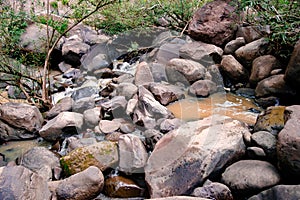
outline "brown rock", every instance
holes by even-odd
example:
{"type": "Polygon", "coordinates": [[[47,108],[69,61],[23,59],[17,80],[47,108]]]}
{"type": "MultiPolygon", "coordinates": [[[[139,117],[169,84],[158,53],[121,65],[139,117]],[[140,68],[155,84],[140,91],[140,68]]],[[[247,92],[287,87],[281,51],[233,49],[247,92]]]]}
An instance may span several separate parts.
{"type": "Polygon", "coordinates": [[[102,119],[99,123],[99,127],[102,132],[106,134],[111,133],[116,131],[120,128],[121,124],[117,121],[103,120],[102,119]]]}
{"type": "Polygon", "coordinates": [[[224,55],[221,62],[221,68],[227,75],[229,77],[234,81],[237,82],[243,82],[248,81],[248,71],[231,55],[224,55]]]}
{"type": "Polygon", "coordinates": [[[291,200],[295,199],[300,199],[300,185],[278,185],[271,188],[249,198],[248,200],[265,200],[269,199],[278,200],[283,200],[287,199],[291,200]]]}
{"type": "Polygon", "coordinates": [[[200,80],[198,81],[197,81],[190,86],[189,91],[190,94],[195,95],[201,97],[206,97],[210,95],[211,94],[215,93],[217,91],[217,87],[215,83],[209,80],[200,80]]]}
{"type": "Polygon", "coordinates": [[[224,54],[234,54],[235,51],[239,48],[245,45],[245,39],[243,37],[239,37],[234,40],[232,40],[226,44],[224,50],[224,54]]]}
{"type": "Polygon", "coordinates": [[[146,62],[141,62],[137,67],[135,74],[135,80],[134,82],[136,86],[144,85],[149,83],[154,82],[154,81],[151,70],[149,66],[146,62]]]}
{"type": "Polygon", "coordinates": [[[183,89],[177,86],[169,84],[157,83],[152,83],[149,85],[149,89],[157,100],[163,105],[166,105],[177,100],[179,100],[185,97],[183,89]]]}
{"type": "Polygon", "coordinates": [[[294,49],[291,57],[286,70],[284,79],[286,79],[284,80],[293,86],[293,87],[298,88],[298,87],[300,83],[300,46],[300,40],[298,40],[294,47],[294,49]]]}
{"type": "Polygon", "coordinates": [[[205,198],[217,200],[233,200],[233,197],[230,190],[226,185],[216,182],[211,182],[207,184],[205,184],[201,187],[199,187],[195,188],[192,194],[192,196],[200,197],[205,198]]]}
{"type": "Polygon", "coordinates": [[[70,97],[66,97],[60,100],[46,113],[46,117],[47,119],[51,119],[58,115],[60,113],[66,111],[71,111],[72,109],[73,103],[74,105],[74,100],[70,97]]]}

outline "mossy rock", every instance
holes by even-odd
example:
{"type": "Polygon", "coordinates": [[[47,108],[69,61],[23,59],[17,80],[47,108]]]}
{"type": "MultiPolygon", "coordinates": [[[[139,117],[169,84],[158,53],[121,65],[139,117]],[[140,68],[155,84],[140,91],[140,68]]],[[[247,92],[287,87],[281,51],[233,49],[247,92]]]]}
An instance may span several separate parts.
{"type": "Polygon", "coordinates": [[[79,148],[74,150],[67,155],[61,158],[60,162],[65,174],[68,176],[75,174],[84,170],[91,166],[96,166],[102,171],[103,171],[111,167],[115,167],[118,162],[118,151],[117,144],[113,142],[106,141],[102,141],[95,144],[84,147],[79,148]]]}

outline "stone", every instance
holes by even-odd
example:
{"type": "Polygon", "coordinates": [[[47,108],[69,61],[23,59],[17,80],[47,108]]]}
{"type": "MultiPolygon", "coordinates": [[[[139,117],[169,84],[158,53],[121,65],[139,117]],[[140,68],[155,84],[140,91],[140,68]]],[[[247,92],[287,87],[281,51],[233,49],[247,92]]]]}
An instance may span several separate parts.
{"type": "Polygon", "coordinates": [[[104,191],[103,191],[107,196],[115,198],[123,198],[142,197],[144,194],[144,189],[139,186],[133,181],[130,179],[120,176],[111,176],[113,177],[108,177],[105,181],[104,191]]]}
{"type": "Polygon", "coordinates": [[[199,80],[195,82],[190,86],[190,87],[188,91],[190,95],[196,95],[198,97],[206,97],[213,93],[217,92],[217,85],[213,82],[209,80],[199,80]]]}
{"type": "Polygon", "coordinates": [[[179,49],[186,43],[184,40],[177,38],[176,38],[171,41],[160,46],[156,55],[156,57],[157,63],[162,64],[167,64],[168,61],[174,58],[179,58],[179,49]]]}
{"type": "Polygon", "coordinates": [[[136,86],[144,85],[149,83],[154,82],[154,80],[151,71],[150,67],[147,62],[143,62],[139,63],[136,69],[135,75],[135,79],[134,82],[136,86]]]}
{"type": "Polygon", "coordinates": [[[151,63],[150,65],[152,74],[153,76],[154,82],[158,82],[157,83],[164,81],[167,82],[168,78],[166,72],[166,66],[164,64],[156,63],[151,63]]]}
{"type": "Polygon", "coordinates": [[[95,97],[99,96],[99,88],[97,87],[92,86],[88,86],[86,87],[82,87],[78,88],[74,91],[73,92],[71,96],[72,97],[74,101],[76,101],[82,98],[89,97],[95,97]]]}
{"type": "Polygon", "coordinates": [[[101,69],[105,68],[109,66],[109,63],[107,61],[107,55],[105,54],[101,54],[101,53],[97,55],[92,58],[91,62],[87,64],[88,65],[83,67],[86,69],[88,70],[86,71],[91,71],[91,72],[101,69]]]}
{"type": "Polygon", "coordinates": [[[120,171],[122,171],[126,173],[143,173],[144,171],[144,167],[146,164],[148,158],[148,154],[144,145],[139,137],[135,135],[131,134],[124,134],[126,135],[121,135],[119,138],[118,144],[119,148],[119,167],[120,171]]]}
{"type": "Polygon", "coordinates": [[[292,86],[297,89],[299,85],[300,81],[299,75],[300,73],[300,38],[295,45],[286,70],[285,73],[284,80],[290,84],[292,86]]]}
{"type": "Polygon", "coordinates": [[[264,150],[262,148],[258,147],[248,147],[247,150],[247,155],[249,159],[260,160],[265,160],[266,158],[266,154],[264,150]]]}
{"type": "Polygon", "coordinates": [[[160,131],[164,133],[174,130],[180,127],[184,122],[185,121],[181,121],[183,120],[176,118],[172,118],[174,119],[163,119],[161,123],[160,124],[160,131]]]}
{"type": "Polygon", "coordinates": [[[155,129],[149,129],[145,130],[142,134],[145,138],[145,143],[147,150],[152,151],[154,148],[157,142],[163,137],[163,133],[162,133],[159,131],[155,129]]]}
{"type": "Polygon", "coordinates": [[[98,195],[102,190],[104,185],[104,177],[102,173],[98,168],[94,166],[89,167],[83,171],[73,175],[65,179],[59,181],[53,182],[49,182],[50,187],[56,195],[57,199],[72,200],[81,200],[92,199],[98,195]]]}
{"type": "Polygon", "coordinates": [[[96,138],[77,138],[73,136],[70,137],[66,139],[68,145],[67,148],[66,152],[67,154],[76,149],[79,148],[91,145],[98,143],[97,142],[96,138]]]}
{"type": "Polygon", "coordinates": [[[126,99],[127,100],[131,99],[137,92],[138,90],[137,86],[131,83],[129,83],[123,82],[125,83],[120,83],[116,88],[116,94],[119,96],[124,96],[126,99]]]}
{"type": "Polygon", "coordinates": [[[20,164],[38,174],[47,181],[51,181],[53,177],[59,178],[60,177],[60,173],[56,174],[51,173],[57,171],[61,171],[59,159],[55,154],[46,148],[44,147],[34,147],[23,154],[20,164]]]}
{"type": "Polygon", "coordinates": [[[269,132],[274,135],[277,135],[280,130],[284,127],[284,122],[285,124],[284,117],[285,107],[283,106],[274,106],[270,107],[259,115],[256,122],[254,126],[254,132],[262,131],[266,131],[269,132]]]}
{"type": "Polygon", "coordinates": [[[123,136],[123,133],[119,132],[114,132],[112,133],[106,134],[105,136],[105,140],[113,142],[118,142],[119,139],[122,134],[123,136]]]}
{"type": "Polygon", "coordinates": [[[273,160],[276,159],[276,148],[277,140],[275,136],[270,133],[266,131],[259,131],[254,133],[253,133],[251,137],[252,141],[253,142],[255,146],[262,148],[268,157],[273,160]]]}
{"type": "Polygon", "coordinates": [[[46,117],[47,119],[51,119],[55,117],[60,113],[66,111],[71,111],[74,103],[74,100],[70,97],[65,97],[63,98],[56,103],[47,113],[46,111],[46,117]]]}
{"type": "Polygon", "coordinates": [[[72,65],[68,64],[64,62],[60,62],[58,65],[58,66],[60,70],[60,71],[64,73],[65,72],[71,68],[72,68],[72,65]]]}
{"type": "Polygon", "coordinates": [[[267,190],[260,192],[260,193],[249,198],[248,200],[264,200],[268,199],[279,200],[291,199],[289,200],[296,199],[300,199],[300,185],[277,185],[267,190]]]}
{"type": "MultiPolygon", "coordinates": [[[[206,70],[206,69],[204,66],[197,62],[191,60],[175,58],[168,62],[167,67],[168,68],[172,69],[180,73],[185,77],[188,82],[194,82],[198,80],[203,79],[205,78],[206,70]]],[[[168,74],[168,78],[170,77],[168,74]]]]}
{"type": "Polygon", "coordinates": [[[188,32],[191,37],[196,40],[199,40],[221,46],[230,41],[234,36],[237,29],[236,21],[238,17],[235,13],[235,8],[225,1],[217,0],[206,4],[202,7],[196,11],[189,25],[188,32]]]}
{"type": "Polygon", "coordinates": [[[208,200],[210,199],[198,197],[184,196],[171,196],[171,197],[155,198],[150,198],[153,200],[208,200]]]}
{"type": "Polygon", "coordinates": [[[23,129],[16,128],[9,125],[1,120],[0,121],[0,142],[4,142],[12,140],[20,140],[36,138],[38,136],[36,133],[32,133],[27,131],[23,129]]]}
{"type": "Polygon", "coordinates": [[[241,60],[247,64],[251,64],[254,59],[260,56],[262,56],[268,54],[270,50],[269,49],[269,43],[267,39],[266,38],[262,38],[257,40],[256,40],[241,47],[235,51],[235,56],[236,54],[237,58],[241,60]]]}
{"type": "Polygon", "coordinates": [[[292,106],[286,107],[285,112],[284,118],[286,122],[283,129],[279,132],[278,136],[277,147],[277,151],[278,165],[281,171],[288,180],[292,180],[298,182],[300,175],[300,137],[299,130],[300,126],[299,122],[300,118],[300,105],[294,105],[292,106]]]}
{"type": "Polygon", "coordinates": [[[279,173],[275,167],[271,164],[265,161],[253,160],[242,160],[233,164],[226,168],[226,169],[222,175],[222,182],[230,188],[233,193],[245,195],[256,193],[273,186],[278,184],[280,181],[280,177],[279,173]]]}
{"type": "Polygon", "coordinates": [[[253,60],[251,74],[249,80],[249,82],[253,85],[255,85],[260,81],[270,76],[271,76],[271,72],[275,69],[277,69],[281,67],[279,62],[276,57],[275,57],[271,55],[263,55],[265,56],[261,56],[253,60]]]}
{"type": "Polygon", "coordinates": [[[127,107],[127,101],[125,97],[123,96],[116,96],[114,97],[108,101],[101,104],[100,105],[103,109],[104,110],[108,112],[111,112],[114,118],[126,118],[125,111],[127,107]]]}
{"type": "Polygon", "coordinates": [[[245,44],[245,39],[243,37],[239,37],[234,40],[229,41],[225,46],[224,50],[224,54],[234,54],[235,51],[239,48],[245,45],[246,43],[245,44]]]}
{"type": "Polygon", "coordinates": [[[235,82],[244,82],[248,81],[249,74],[246,68],[242,65],[231,55],[224,55],[221,62],[221,70],[226,73],[227,76],[235,82]]]}
{"type": "Polygon", "coordinates": [[[191,195],[196,197],[200,197],[209,199],[220,200],[233,200],[233,197],[230,190],[226,185],[216,182],[210,182],[212,183],[205,184],[201,187],[198,187],[194,189],[191,195]]]}
{"type": "Polygon", "coordinates": [[[271,96],[267,97],[255,98],[255,102],[261,107],[265,109],[269,108],[267,107],[275,106],[279,105],[279,98],[274,96],[271,96]]]}
{"type": "Polygon", "coordinates": [[[145,179],[148,184],[151,198],[181,195],[192,192],[191,190],[198,185],[203,184],[205,180],[211,176],[217,176],[226,165],[244,156],[245,152],[245,146],[243,140],[243,134],[250,131],[240,122],[227,117],[218,115],[213,116],[184,124],[177,129],[169,132],[158,141],[153,151],[148,160],[145,170],[145,179]]]}
{"type": "Polygon", "coordinates": [[[64,72],[62,77],[67,79],[71,79],[76,80],[81,77],[82,77],[82,73],[81,73],[80,69],[71,68],[69,69],[68,70],[64,72]]]}
{"type": "Polygon", "coordinates": [[[246,43],[250,43],[251,42],[259,39],[263,37],[262,36],[263,34],[258,26],[240,26],[238,30],[237,35],[241,36],[245,39],[246,43]]]}
{"type": "Polygon", "coordinates": [[[116,143],[107,141],[102,141],[95,144],[90,145],[78,148],[72,151],[68,154],[60,159],[60,162],[65,174],[68,175],[72,175],[80,172],[86,169],[91,166],[96,166],[102,171],[107,170],[105,169],[116,167],[119,158],[118,153],[118,149],[116,143]]]}
{"type": "Polygon", "coordinates": [[[100,121],[101,117],[101,107],[97,107],[89,109],[88,109],[83,112],[83,117],[85,125],[87,125],[89,127],[94,127],[98,125],[100,121]]]}
{"type": "Polygon", "coordinates": [[[0,167],[0,199],[9,199],[32,200],[38,200],[36,199],[51,200],[51,194],[48,188],[47,181],[37,174],[26,168],[22,166],[12,166],[8,167],[0,167]]]}
{"type": "Polygon", "coordinates": [[[92,97],[83,97],[85,98],[81,98],[75,101],[74,102],[72,108],[72,110],[73,112],[82,113],[86,110],[91,109],[95,107],[95,99],[92,97]]]}
{"type": "Polygon", "coordinates": [[[116,121],[112,120],[114,121],[106,120],[100,120],[99,125],[100,130],[105,134],[108,134],[116,131],[120,128],[121,124],[120,122],[116,121]]]}
{"type": "Polygon", "coordinates": [[[83,115],[79,113],[71,112],[62,112],[54,118],[48,121],[42,128],[39,132],[40,136],[49,141],[56,141],[56,140],[64,138],[70,135],[76,134],[81,130],[83,123],[83,115]]]}
{"type": "Polygon", "coordinates": [[[190,59],[195,61],[198,62],[206,67],[207,67],[214,64],[219,64],[221,60],[221,58],[223,54],[223,50],[220,48],[214,45],[198,41],[196,42],[197,41],[189,43],[188,43],[182,46],[179,51],[180,53],[180,57],[186,59],[190,59]]]}
{"type": "Polygon", "coordinates": [[[284,80],[284,75],[282,74],[278,75],[274,75],[262,80],[263,81],[258,82],[256,89],[255,88],[256,97],[276,96],[283,96],[286,98],[287,96],[291,96],[290,97],[295,95],[296,91],[289,86],[288,86],[284,80]]]}
{"type": "Polygon", "coordinates": [[[62,47],[62,55],[64,56],[68,54],[70,52],[72,52],[76,54],[81,56],[85,54],[89,51],[90,47],[89,45],[83,42],[74,40],[69,40],[64,43],[62,47]]]}
{"type": "Polygon", "coordinates": [[[149,85],[149,89],[154,96],[162,105],[166,105],[170,103],[181,99],[185,97],[184,91],[183,88],[169,84],[159,83],[152,83],[149,85]]]}

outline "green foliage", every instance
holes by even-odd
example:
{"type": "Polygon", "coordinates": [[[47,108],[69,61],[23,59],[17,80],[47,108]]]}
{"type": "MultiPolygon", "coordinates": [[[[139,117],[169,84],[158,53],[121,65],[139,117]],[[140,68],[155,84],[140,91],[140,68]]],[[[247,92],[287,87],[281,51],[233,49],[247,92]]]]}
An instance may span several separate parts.
{"type": "Polygon", "coordinates": [[[264,1],[256,0],[241,0],[241,7],[250,11],[246,17],[247,22],[253,25],[257,25],[261,26],[270,27],[270,34],[267,35],[275,51],[274,53],[278,56],[286,60],[290,55],[294,45],[300,37],[300,11],[299,13],[300,6],[298,0],[268,0],[264,1]]]}
{"type": "Polygon", "coordinates": [[[39,23],[47,25],[51,27],[59,33],[62,34],[67,30],[68,26],[68,20],[66,19],[64,20],[60,20],[58,21],[51,18],[50,17],[47,21],[47,18],[43,16],[40,16],[37,20],[39,23]]]}

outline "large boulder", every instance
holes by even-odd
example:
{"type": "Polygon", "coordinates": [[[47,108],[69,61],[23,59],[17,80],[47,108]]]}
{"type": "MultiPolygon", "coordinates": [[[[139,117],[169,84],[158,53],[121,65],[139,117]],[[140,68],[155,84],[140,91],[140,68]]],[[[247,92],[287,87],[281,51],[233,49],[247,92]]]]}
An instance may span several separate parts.
{"type": "Polygon", "coordinates": [[[48,188],[47,181],[37,174],[26,168],[22,166],[13,166],[9,167],[0,167],[0,199],[8,199],[31,200],[38,200],[36,199],[51,200],[51,194],[48,188]]]}
{"type": "Polygon", "coordinates": [[[237,19],[237,14],[235,14],[235,8],[225,1],[220,0],[216,0],[209,3],[205,5],[201,8],[197,10],[192,19],[189,25],[188,31],[190,36],[195,39],[221,46],[232,39],[237,29],[236,21],[237,19]]]}
{"type": "Polygon", "coordinates": [[[240,122],[224,116],[215,115],[201,120],[189,122],[163,136],[158,142],[148,160],[145,170],[146,180],[149,186],[151,198],[180,195],[188,193],[198,185],[200,185],[210,176],[218,175],[223,168],[234,160],[242,157],[245,152],[245,145],[243,141],[243,134],[250,131],[240,122]]]}
{"type": "Polygon", "coordinates": [[[23,129],[16,128],[12,126],[9,125],[1,120],[0,121],[0,139],[1,143],[3,141],[18,140],[29,139],[37,137],[37,135],[36,133],[32,133],[27,131],[23,129]]]}
{"type": "Polygon", "coordinates": [[[298,40],[298,41],[294,47],[294,49],[291,57],[286,70],[284,80],[291,85],[296,88],[298,88],[300,81],[300,44],[300,40],[298,40]]]}
{"type": "Polygon", "coordinates": [[[135,79],[134,81],[135,85],[139,86],[140,85],[148,84],[149,83],[154,82],[153,76],[149,64],[145,62],[140,62],[142,63],[139,63],[136,69],[135,75],[135,79]]]}
{"type": "Polygon", "coordinates": [[[74,105],[74,100],[70,97],[65,97],[63,98],[56,103],[47,113],[46,111],[46,117],[47,119],[51,119],[58,115],[60,113],[66,111],[71,111],[72,109],[73,103],[74,105]]]}
{"type": "Polygon", "coordinates": [[[267,190],[260,192],[260,193],[249,198],[248,200],[265,200],[269,199],[276,200],[288,200],[286,199],[293,200],[300,199],[300,185],[277,185],[267,190]]]}

